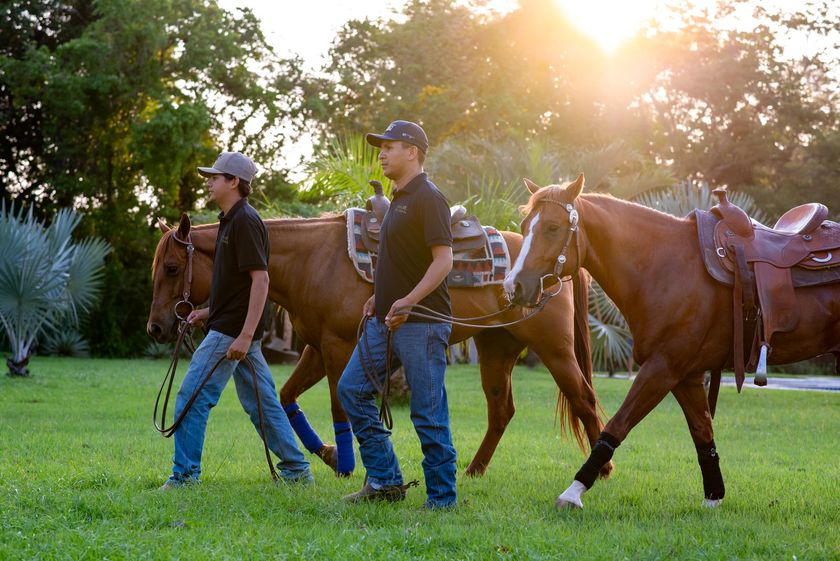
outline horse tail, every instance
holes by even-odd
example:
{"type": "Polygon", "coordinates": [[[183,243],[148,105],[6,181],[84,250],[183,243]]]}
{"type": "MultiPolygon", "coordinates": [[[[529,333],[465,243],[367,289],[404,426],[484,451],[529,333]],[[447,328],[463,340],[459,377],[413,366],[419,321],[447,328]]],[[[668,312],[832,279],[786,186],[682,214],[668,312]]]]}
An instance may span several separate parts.
{"type": "MultiPolygon", "coordinates": [[[[579,367],[588,386],[593,387],[592,374],[591,345],[588,316],[589,312],[589,293],[590,277],[584,270],[580,269],[572,277],[574,308],[574,352],[579,367]]],[[[589,446],[589,441],[581,421],[574,415],[569,402],[560,391],[558,397],[556,413],[560,420],[561,431],[570,431],[583,453],[587,453],[589,446]]]]}

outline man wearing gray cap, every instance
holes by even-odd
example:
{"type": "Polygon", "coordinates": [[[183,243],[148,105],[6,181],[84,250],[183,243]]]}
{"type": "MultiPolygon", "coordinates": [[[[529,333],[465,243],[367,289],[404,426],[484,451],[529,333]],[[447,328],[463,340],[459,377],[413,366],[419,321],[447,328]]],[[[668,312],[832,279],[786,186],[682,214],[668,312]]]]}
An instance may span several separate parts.
{"type": "Polygon", "coordinates": [[[260,347],[263,329],[261,321],[269,285],[268,267],[269,241],[265,225],[247,199],[257,168],[251,159],[238,152],[222,152],[212,167],[198,167],[199,173],[205,177],[210,199],[221,207],[219,230],[216,242],[209,307],[193,310],[186,319],[191,324],[206,323],[207,335],[194,353],[176,400],[175,419],[179,416],[198,386],[216,362],[225,357],[208,382],[200,390],[193,404],[174,434],[173,473],[161,488],[167,490],[198,482],[205,431],[210,409],[215,406],[228,380],[233,376],[239,400],[260,435],[259,416],[253,376],[245,364],[238,362],[247,356],[257,373],[266,440],[269,447],[281,460],[278,465],[282,481],[307,483],[313,481],[308,462],[299,449],[287,416],[279,403],[273,379],[260,347]]]}

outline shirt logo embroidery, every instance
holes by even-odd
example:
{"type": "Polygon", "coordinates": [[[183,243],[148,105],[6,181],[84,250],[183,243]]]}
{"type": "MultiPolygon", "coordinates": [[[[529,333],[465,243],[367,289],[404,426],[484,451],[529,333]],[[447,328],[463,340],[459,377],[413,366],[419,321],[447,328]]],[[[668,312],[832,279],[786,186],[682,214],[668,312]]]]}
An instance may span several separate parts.
{"type": "Polygon", "coordinates": [[[228,235],[225,235],[221,240],[223,245],[228,245],[228,235]]]}
{"type": "Polygon", "coordinates": [[[395,211],[402,214],[407,214],[407,205],[405,204],[398,204],[396,205],[395,206],[395,211]]]}

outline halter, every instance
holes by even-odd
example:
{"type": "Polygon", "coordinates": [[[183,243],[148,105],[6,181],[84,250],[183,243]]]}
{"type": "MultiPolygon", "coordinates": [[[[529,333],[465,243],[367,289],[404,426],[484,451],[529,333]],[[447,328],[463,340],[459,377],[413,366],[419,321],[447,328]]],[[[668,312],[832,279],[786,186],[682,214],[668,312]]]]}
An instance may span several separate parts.
{"type": "Polygon", "coordinates": [[[187,260],[187,264],[184,273],[184,285],[183,289],[182,300],[176,303],[173,310],[177,319],[184,322],[191,312],[195,310],[195,305],[190,301],[192,277],[194,246],[191,240],[191,233],[188,233],[187,240],[180,240],[177,236],[175,231],[170,237],[180,244],[186,246],[187,260]],[[179,307],[183,304],[189,306],[189,309],[185,315],[179,314],[179,307]]]}
{"type": "Polygon", "coordinates": [[[555,279],[559,287],[551,296],[556,295],[562,288],[563,281],[568,279],[571,275],[562,276],[562,272],[567,260],[566,254],[571,243],[572,237],[575,237],[577,251],[579,260],[580,252],[580,238],[576,235],[579,223],[579,214],[575,207],[574,203],[565,203],[549,200],[545,200],[541,202],[553,204],[559,206],[569,214],[570,227],[563,246],[555,262],[553,271],[551,273],[544,275],[540,278],[540,285],[541,293],[545,292],[545,288],[544,284],[546,279],[555,279]]]}

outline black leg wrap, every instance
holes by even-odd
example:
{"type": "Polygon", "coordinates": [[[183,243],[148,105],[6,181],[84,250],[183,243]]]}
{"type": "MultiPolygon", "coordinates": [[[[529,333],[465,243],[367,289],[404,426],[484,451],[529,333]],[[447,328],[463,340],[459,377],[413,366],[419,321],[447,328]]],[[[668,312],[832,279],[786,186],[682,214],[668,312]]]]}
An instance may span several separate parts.
{"type": "Polygon", "coordinates": [[[700,465],[703,481],[705,498],[711,500],[716,500],[723,499],[725,494],[725,488],[719,464],[719,456],[717,453],[714,441],[709,442],[711,443],[697,446],[698,457],[698,461],[700,465]]]}
{"type": "Polygon", "coordinates": [[[602,431],[595,445],[592,449],[589,457],[574,477],[574,479],[584,484],[588,489],[591,488],[597,478],[601,468],[610,461],[616,448],[621,444],[614,436],[602,431]]]}

